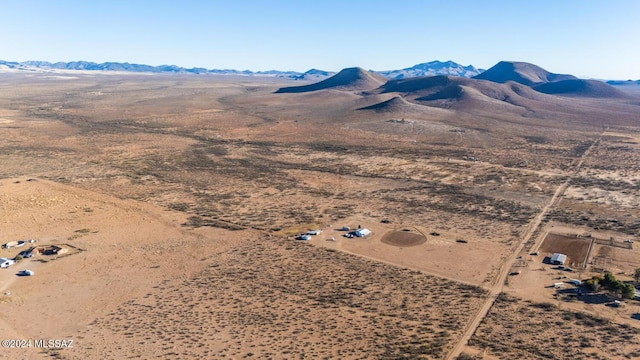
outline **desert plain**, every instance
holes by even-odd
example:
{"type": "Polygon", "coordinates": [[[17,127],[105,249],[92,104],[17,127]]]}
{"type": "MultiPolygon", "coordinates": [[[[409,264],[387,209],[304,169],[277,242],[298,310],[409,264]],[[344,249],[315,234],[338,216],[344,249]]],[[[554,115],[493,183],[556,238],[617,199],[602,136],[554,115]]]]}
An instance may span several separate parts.
{"type": "Polygon", "coordinates": [[[324,87],[295,89],[300,83],[281,78],[168,74],[77,72],[6,72],[0,77],[0,242],[34,239],[20,248],[0,249],[0,257],[12,258],[30,246],[58,245],[68,252],[24,258],[0,273],[0,332],[3,340],[72,339],[71,346],[2,348],[0,358],[11,359],[372,359],[630,359],[640,357],[640,301],[632,299],[613,307],[614,295],[601,291],[578,296],[569,279],[585,280],[606,270],[630,284],[640,259],[640,165],[640,100],[636,92],[616,90],[610,94],[545,94],[520,86],[446,79],[391,84],[361,71],[351,71],[324,87]],[[547,262],[554,252],[568,253],[567,271],[547,262]],[[370,229],[368,236],[347,238],[342,227],[370,229]],[[295,238],[309,230],[322,230],[305,242],[295,238]],[[17,276],[25,268],[34,271],[34,276],[17,276]]]}

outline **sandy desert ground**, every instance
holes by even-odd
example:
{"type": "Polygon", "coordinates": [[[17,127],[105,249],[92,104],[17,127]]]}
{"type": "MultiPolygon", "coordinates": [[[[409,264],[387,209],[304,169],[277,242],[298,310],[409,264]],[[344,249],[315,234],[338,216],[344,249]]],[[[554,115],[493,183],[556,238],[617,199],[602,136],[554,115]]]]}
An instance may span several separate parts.
{"type": "MultiPolygon", "coordinates": [[[[1,242],[34,239],[36,245],[59,244],[72,250],[67,255],[31,257],[0,271],[0,325],[6,339],[72,339],[74,347],[2,349],[0,359],[223,358],[321,359],[560,358],[625,359],[640,355],[639,302],[631,300],[622,308],[611,308],[612,296],[596,293],[598,301],[584,302],[548,285],[570,278],[587,279],[601,271],[602,265],[627,282],[640,263],[637,247],[625,249],[623,239],[638,239],[640,224],[640,127],[640,101],[566,98],[541,94],[545,107],[532,100],[517,106],[479,97],[425,107],[404,93],[406,100],[394,100],[394,94],[335,89],[279,95],[273,91],[292,83],[284,79],[171,75],[77,74],[41,74],[4,74],[0,92],[0,175],[1,242]],[[544,241],[549,233],[594,240],[582,269],[567,276],[543,262],[546,253],[562,246],[544,241]],[[342,226],[369,228],[373,233],[365,238],[343,238],[342,226]],[[293,239],[311,228],[324,231],[307,242],[293,239]],[[389,100],[393,108],[358,110],[389,100]],[[572,352],[559,352],[552,344],[578,348],[572,352]],[[28,267],[36,273],[31,277],[15,275],[28,267]],[[540,327],[554,321],[558,328],[540,327]]],[[[12,257],[32,244],[0,251],[0,257],[12,257]]]]}

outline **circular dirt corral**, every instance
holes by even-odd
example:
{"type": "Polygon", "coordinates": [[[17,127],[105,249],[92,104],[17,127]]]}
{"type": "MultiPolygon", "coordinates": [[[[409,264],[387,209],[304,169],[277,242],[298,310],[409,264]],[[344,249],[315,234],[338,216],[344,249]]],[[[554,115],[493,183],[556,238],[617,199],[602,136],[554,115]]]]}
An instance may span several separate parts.
{"type": "Polygon", "coordinates": [[[382,237],[381,241],[386,244],[401,247],[409,247],[419,245],[425,243],[427,239],[425,236],[417,232],[411,231],[406,231],[406,229],[401,231],[392,231],[388,232],[382,237]]]}

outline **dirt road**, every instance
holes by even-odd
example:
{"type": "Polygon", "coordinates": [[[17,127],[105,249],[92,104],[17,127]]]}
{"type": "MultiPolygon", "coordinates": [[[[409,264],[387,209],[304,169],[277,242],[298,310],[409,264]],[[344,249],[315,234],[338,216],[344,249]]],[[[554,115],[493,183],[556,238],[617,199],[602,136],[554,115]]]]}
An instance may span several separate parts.
{"type": "Polygon", "coordinates": [[[608,129],[607,127],[600,135],[581,156],[574,169],[564,183],[559,186],[549,201],[541,210],[530,224],[528,229],[517,247],[501,266],[499,274],[495,277],[491,287],[489,288],[490,294],[483,305],[479,310],[467,327],[463,335],[448,355],[446,359],[454,359],[460,355],[467,343],[491,308],[496,299],[503,289],[505,280],[516,260],[518,255],[522,250],[527,242],[533,237],[548,212],[557,205],[559,199],[563,196],[571,181],[579,172],[587,156],[591,153],[592,149],[598,145],[602,137],[608,129]]]}

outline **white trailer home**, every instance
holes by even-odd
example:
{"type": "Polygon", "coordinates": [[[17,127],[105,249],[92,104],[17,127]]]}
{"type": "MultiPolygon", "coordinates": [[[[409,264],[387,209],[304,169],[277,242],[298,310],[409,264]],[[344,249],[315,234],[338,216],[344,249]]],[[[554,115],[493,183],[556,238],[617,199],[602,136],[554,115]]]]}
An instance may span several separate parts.
{"type": "Polygon", "coordinates": [[[12,259],[0,258],[0,268],[7,268],[12,265],[15,264],[15,260],[12,259]]]}

